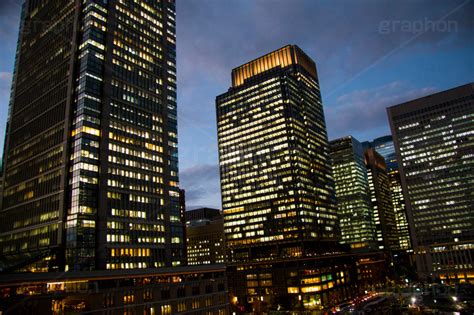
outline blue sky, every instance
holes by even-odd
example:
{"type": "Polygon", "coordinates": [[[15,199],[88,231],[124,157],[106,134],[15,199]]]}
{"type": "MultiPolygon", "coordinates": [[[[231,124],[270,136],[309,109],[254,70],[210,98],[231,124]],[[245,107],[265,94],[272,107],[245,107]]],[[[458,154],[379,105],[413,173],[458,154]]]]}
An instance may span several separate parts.
{"type": "MultiPolygon", "coordinates": [[[[474,81],[474,0],[469,1],[375,1],[255,0],[177,0],[178,101],[180,177],[181,187],[187,190],[187,208],[202,206],[220,207],[220,201],[215,112],[215,97],[230,88],[230,69],[287,44],[298,44],[317,64],[328,131],[330,139],[350,134],[362,141],[389,134],[385,108],[398,103],[474,81]]],[[[19,0],[1,0],[0,7],[0,143],[2,149],[19,19],[19,0]]]]}

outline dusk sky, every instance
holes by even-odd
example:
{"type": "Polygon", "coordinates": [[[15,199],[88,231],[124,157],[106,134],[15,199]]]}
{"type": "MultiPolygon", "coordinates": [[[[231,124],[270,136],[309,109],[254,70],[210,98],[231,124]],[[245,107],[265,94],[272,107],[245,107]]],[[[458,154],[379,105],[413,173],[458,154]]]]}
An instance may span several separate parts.
{"type": "MultiPolygon", "coordinates": [[[[287,44],[298,44],[317,64],[329,139],[350,134],[363,141],[390,134],[385,108],[415,98],[474,81],[474,1],[315,1],[241,0],[237,1],[211,0],[177,0],[177,47],[180,186],[185,189],[188,209],[203,206],[220,208],[220,197],[215,109],[215,97],[229,89],[231,69],[287,44]]],[[[0,0],[0,149],[3,145],[20,12],[20,0],[0,0]]]]}

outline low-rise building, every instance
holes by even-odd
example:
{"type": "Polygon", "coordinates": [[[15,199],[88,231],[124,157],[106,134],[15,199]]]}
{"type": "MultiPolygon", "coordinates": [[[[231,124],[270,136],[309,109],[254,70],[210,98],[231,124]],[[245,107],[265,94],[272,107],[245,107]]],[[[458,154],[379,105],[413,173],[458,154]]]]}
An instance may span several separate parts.
{"type": "Polygon", "coordinates": [[[144,314],[148,315],[163,314],[228,314],[227,282],[225,274],[225,266],[220,265],[147,269],[113,270],[52,273],[6,274],[0,276],[0,314],[144,314]]]}
{"type": "Polygon", "coordinates": [[[224,228],[224,224],[221,212],[217,209],[203,208],[186,211],[187,259],[189,265],[214,264],[224,263],[226,259],[226,254],[224,228]]]}

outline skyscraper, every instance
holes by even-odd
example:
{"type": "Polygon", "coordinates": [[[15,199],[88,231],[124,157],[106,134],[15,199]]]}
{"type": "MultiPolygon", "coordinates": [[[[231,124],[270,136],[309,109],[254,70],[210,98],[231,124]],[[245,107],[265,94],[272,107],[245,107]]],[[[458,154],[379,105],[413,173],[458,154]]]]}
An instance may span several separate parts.
{"type": "MultiPolygon", "coordinates": [[[[258,312],[266,312],[271,308],[275,310],[321,310],[354,297],[358,290],[365,290],[365,282],[355,283],[367,265],[377,266],[385,264],[385,258],[371,253],[363,253],[361,257],[348,253],[348,245],[339,245],[340,231],[323,109],[315,63],[298,46],[288,45],[236,68],[232,72],[232,85],[227,92],[216,97],[219,155],[224,226],[228,255],[227,273],[233,310],[252,308],[258,312]]],[[[374,276],[374,283],[381,280],[374,276]]]]}
{"type": "Polygon", "coordinates": [[[340,235],[336,210],[327,136],[315,63],[298,46],[288,45],[236,68],[232,70],[232,87],[216,99],[222,199],[227,245],[230,250],[231,261],[266,260],[275,258],[304,257],[332,247],[339,239],[340,235]]]}
{"type": "Polygon", "coordinates": [[[399,241],[399,246],[401,250],[411,250],[411,240],[406,211],[405,199],[403,194],[398,162],[396,155],[394,143],[391,135],[381,137],[377,138],[370,142],[368,141],[362,143],[364,149],[372,148],[376,150],[385,160],[390,186],[392,200],[395,216],[399,241]]]}
{"type": "Polygon", "coordinates": [[[180,264],[183,256],[183,226],[180,221],[178,181],[176,99],[175,1],[150,2],[121,1],[26,1],[23,11],[6,142],[0,242],[3,269],[40,271],[142,268],[180,264]]]}
{"type": "Polygon", "coordinates": [[[418,272],[421,277],[438,277],[446,281],[464,281],[473,274],[474,230],[474,126],[473,122],[474,112],[474,82],[462,86],[394,106],[387,109],[391,128],[400,165],[401,182],[407,199],[408,217],[412,234],[418,272]]]}
{"type": "Polygon", "coordinates": [[[405,198],[403,193],[400,174],[398,168],[388,169],[388,176],[390,185],[390,189],[396,224],[399,242],[399,246],[400,250],[406,250],[411,251],[412,247],[411,243],[411,239],[407,216],[405,198]]]}
{"type": "Polygon", "coordinates": [[[399,249],[399,243],[394,210],[391,198],[390,186],[384,158],[373,149],[367,149],[364,154],[367,171],[371,201],[376,230],[376,236],[379,247],[379,249],[388,250],[395,250],[399,249]]]}
{"type": "Polygon", "coordinates": [[[378,249],[376,239],[375,224],[371,201],[366,167],[364,163],[364,151],[360,142],[352,136],[349,136],[330,141],[330,147],[336,191],[337,205],[342,237],[340,242],[349,244],[353,250],[363,250],[378,249]]]}

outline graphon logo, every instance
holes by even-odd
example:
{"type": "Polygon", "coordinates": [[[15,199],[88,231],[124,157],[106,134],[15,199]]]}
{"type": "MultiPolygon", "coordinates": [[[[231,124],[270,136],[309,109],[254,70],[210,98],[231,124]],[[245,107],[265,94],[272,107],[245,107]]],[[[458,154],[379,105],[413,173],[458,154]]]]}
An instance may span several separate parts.
{"type": "Polygon", "coordinates": [[[458,32],[458,22],[453,20],[443,20],[433,21],[426,18],[423,20],[384,20],[379,23],[379,34],[388,34],[398,32],[403,32],[407,33],[416,34],[428,32],[458,32]]]}

